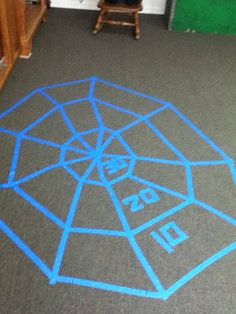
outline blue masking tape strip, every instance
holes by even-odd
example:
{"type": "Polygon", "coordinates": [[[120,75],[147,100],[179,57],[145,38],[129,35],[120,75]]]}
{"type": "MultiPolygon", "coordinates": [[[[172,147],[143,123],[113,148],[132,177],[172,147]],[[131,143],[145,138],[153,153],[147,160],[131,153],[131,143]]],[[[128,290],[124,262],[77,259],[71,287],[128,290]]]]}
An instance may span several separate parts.
{"type": "Polygon", "coordinates": [[[63,229],[65,225],[63,221],[62,221],[57,217],[49,211],[33,198],[20,188],[18,187],[14,187],[14,191],[21,197],[25,200],[35,208],[42,214],[57,225],[59,227],[63,229]]]}
{"type": "Polygon", "coordinates": [[[98,289],[101,289],[106,291],[110,291],[117,292],[123,294],[133,295],[135,296],[158,299],[161,299],[163,294],[155,291],[149,291],[121,286],[114,285],[97,281],[87,280],[78,278],[62,276],[58,276],[58,282],[87,287],[98,289]]]}
{"type": "Polygon", "coordinates": [[[215,143],[211,140],[198,128],[187,118],[178,110],[172,105],[170,105],[172,110],[175,114],[181,118],[181,120],[185,122],[194,132],[198,134],[200,138],[201,138],[217,152],[220,156],[226,160],[229,160],[229,158],[215,143]]]}
{"type": "Polygon", "coordinates": [[[1,220],[0,221],[0,230],[7,235],[10,240],[30,259],[40,270],[41,271],[49,278],[51,277],[51,271],[45,263],[28,247],[12,230],[1,220]]]}
{"type": "Polygon", "coordinates": [[[12,162],[9,174],[8,183],[12,183],[15,177],[15,175],[17,164],[18,163],[20,148],[22,139],[19,135],[19,137],[17,137],[15,145],[15,149],[14,150],[12,162]]]}
{"type": "Polygon", "coordinates": [[[203,262],[193,269],[170,287],[167,289],[165,293],[163,293],[163,299],[166,300],[174,293],[184,285],[199,274],[200,273],[213,264],[222,258],[235,250],[236,250],[236,242],[233,242],[233,243],[226,247],[209,258],[203,262]]]}
{"type": "Polygon", "coordinates": [[[33,96],[38,93],[39,89],[35,89],[37,90],[34,90],[30,93],[20,100],[14,105],[12,106],[8,109],[2,113],[0,115],[0,120],[4,118],[4,117],[8,115],[22,105],[26,104],[29,99],[33,96]]]}

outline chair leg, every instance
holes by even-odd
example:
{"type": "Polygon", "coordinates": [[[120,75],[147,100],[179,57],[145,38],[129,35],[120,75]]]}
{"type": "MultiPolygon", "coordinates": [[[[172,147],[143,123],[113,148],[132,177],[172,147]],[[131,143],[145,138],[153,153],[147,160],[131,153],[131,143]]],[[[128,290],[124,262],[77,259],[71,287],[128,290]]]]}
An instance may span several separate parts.
{"type": "Polygon", "coordinates": [[[106,14],[106,10],[105,9],[101,9],[98,17],[97,20],[95,27],[93,31],[93,34],[97,34],[101,29],[103,26],[103,19],[106,14]]]}
{"type": "Polygon", "coordinates": [[[135,14],[134,12],[135,27],[135,38],[138,39],[140,38],[140,29],[139,14],[137,11],[135,14]]]}

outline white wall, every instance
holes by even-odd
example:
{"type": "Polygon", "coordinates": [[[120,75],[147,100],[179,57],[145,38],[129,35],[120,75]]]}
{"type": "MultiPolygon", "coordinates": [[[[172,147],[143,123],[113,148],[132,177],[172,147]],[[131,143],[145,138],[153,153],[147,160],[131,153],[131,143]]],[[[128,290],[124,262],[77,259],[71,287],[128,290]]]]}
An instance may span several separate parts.
{"type": "MultiPolygon", "coordinates": [[[[89,9],[93,10],[97,9],[97,4],[98,0],[51,0],[51,6],[54,7],[66,8],[83,9],[89,9]]],[[[164,14],[165,10],[166,0],[143,0],[143,4],[144,10],[143,8],[143,13],[160,14],[164,14]]]]}

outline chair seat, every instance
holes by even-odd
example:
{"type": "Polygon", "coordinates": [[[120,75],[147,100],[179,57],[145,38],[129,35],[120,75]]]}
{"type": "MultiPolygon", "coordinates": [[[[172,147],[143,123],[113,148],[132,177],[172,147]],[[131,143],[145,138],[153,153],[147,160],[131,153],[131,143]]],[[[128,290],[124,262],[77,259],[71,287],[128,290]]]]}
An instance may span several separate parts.
{"type": "Polygon", "coordinates": [[[107,3],[105,0],[100,0],[98,3],[98,8],[103,9],[109,10],[111,12],[126,12],[133,13],[137,12],[142,11],[143,7],[140,1],[138,4],[133,5],[129,5],[120,3],[112,4],[107,3]]]}

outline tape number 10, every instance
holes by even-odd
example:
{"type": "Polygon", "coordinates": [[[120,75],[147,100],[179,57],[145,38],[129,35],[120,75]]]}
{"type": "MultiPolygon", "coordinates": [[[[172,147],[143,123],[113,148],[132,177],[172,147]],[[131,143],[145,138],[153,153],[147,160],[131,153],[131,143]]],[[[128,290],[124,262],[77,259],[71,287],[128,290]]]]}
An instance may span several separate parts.
{"type": "Polygon", "coordinates": [[[153,189],[149,188],[141,190],[140,190],[138,194],[134,194],[122,200],[122,204],[125,205],[130,206],[131,213],[132,212],[136,212],[140,210],[144,209],[146,203],[147,205],[152,204],[157,202],[160,200],[156,193],[153,189]]]}

